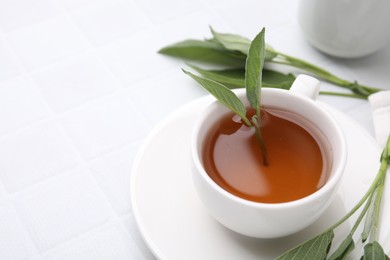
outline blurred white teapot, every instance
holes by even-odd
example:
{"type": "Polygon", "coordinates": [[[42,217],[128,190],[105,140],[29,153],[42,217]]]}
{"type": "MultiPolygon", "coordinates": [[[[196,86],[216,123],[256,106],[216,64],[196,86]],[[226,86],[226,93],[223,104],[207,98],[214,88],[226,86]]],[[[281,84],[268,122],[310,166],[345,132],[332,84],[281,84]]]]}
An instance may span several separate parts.
{"type": "Polygon", "coordinates": [[[308,41],[315,47],[323,52],[334,56],[346,58],[353,58],[365,56],[379,50],[389,44],[390,40],[390,0],[301,0],[299,4],[298,17],[300,25],[308,41]]]}

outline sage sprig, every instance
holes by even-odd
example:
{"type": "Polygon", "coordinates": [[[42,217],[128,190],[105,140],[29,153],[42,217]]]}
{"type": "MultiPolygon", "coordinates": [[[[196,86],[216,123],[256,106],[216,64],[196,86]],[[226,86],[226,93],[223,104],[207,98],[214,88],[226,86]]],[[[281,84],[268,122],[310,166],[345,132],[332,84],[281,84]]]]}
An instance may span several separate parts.
{"type": "MultiPolygon", "coordinates": [[[[382,89],[370,87],[354,82],[342,79],[315,65],[303,60],[277,51],[264,42],[264,30],[251,41],[239,35],[218,33],[211,28],[213,38],[202,40],[188,40],[167,46],[161,49],[159,53],[168,55],[192,61],[203,62],[221,66],[224,68],[215,70],[204,69],[194,65],[188,65],[203,77],[197,76],[189,72],[184,71],[211,92],[215,92],[214,96],[242,118],[246,125],[255,127],[255,133],[260,146],[264,145],[260,131],[261,113],[256,112],[255,116],[250,119],[246,117],[245,108],[239,100],[230,89],[245,87],[249,93],[248,99],[257,98],[249,102],[256,109],[260,105],[260,87],[271,87],[289,89],[295,79],[294,75],[290,73],[286,74],[266,67],[267,64],[276,64],[290,66],[312,74],[317,77],[344,88],[349,89],[351,93],[327,92],[320,92],[324,94],[358,98],[365,98],[382,89]],[[255,51],[250,50],[256,46],[255,51]]],[[[380,210],[386,175],[390,164],[390,134],[380,159],[381,164],[374,181],[358,203],[341,219],[318,235],[301,244],[277,257],[278,260],[297,259],[325,259],[338,260],[345,259],[355,249],[356,231],[364,222],[364,226],[359,238],[364,246],[362,260],[389,260],[378,240],[380,210]],[[342,242],[334,249],[332,254],[328,257],[334,237],[334,230],[355,214],[360,208],[361,210],[353,226],[342,242]]],[[[263,157],[267,152],[262,152],[263,157]]]]}
{"type": "MultiPolygon", "coordinates": [[[[244,69],[246,60],[251,42],[250,40],[240,35],[223,33],[219,33],[211,28],[212,38],[203,40],[194,40],[192,39],[179,42],[165,47],[159,50],[159,53],[179,58],[190,61],[196,61],[213,64],[220,65],[224,67],[221,71],[208,71],[214,75],[223,73],[225,82],[230,77],[233,82],[237,75],[237,69],[244,69]],[[236,69],[232,71],[226,70],[226,66],[236,69]]],[[[278,51],[265,43],[265,51],[264,58],[265,64],[273,64],[286,66],[295,68],[303,72],[308,73],[336,85],[349,90],[349,93],[322,91],[321,94],[333,95],[365,99],[371,94],[379,91],[382,89],[362,85],[355,81],[351,81],[343,79],[322,68],[319,67],[309,62],[278,51]]],[[[263,87],[276,87],[289,88],[293,82],[287,81],[290,85],[268,84],[263,83],[263,87]]],[[[284,78],[284,73],[278,72],[278,77],[284,78]]],[[[203,69],[203,76],[208,77],[206,74],[207,70],[203,69]]],[[[244,85],[235,84],[234,87],[244,87],[244,85]]],[[[223,84],[217,77],[212,79],[223,84]]],[[[265,68],[272,72],[276,69],[265,68]]]]}
{"type": "Polygon", "coordinates": [[[373,182],[361,199],[346,215],[333,225],[325,230],[320,234],[299,245],[276,258],[277,260],[298,259],[327,259],[328,254],[331,247],[334,234],[334,230],[356,213],[362,207],[363,207],[353,227],[341,243],[329,257],[328,259],[333,260],[345,259],[353,250],[355,246],[354,235],[358,227],[365,218],[364,228],[360,236],[361,241],[364,245],[364,253],[361,259],[366,260],[389,260],[390,258],[385,254],[383,249],[378,241],[379,221],[380,208],[387,171],[390,165],[390,134],[380,159],[381,164],[377,174],[373,182]]]}
{"type": "Polygon", "coordinates": [[[245,83],[246,95],[249,102],[252,108],[256,110],[256,115],[252,118],[252,122],[255,128],[255,133],[262,153],[264,165],[268,165],[267,150],[260,129],[261,121],[260,104],[261,94],[262,76],[262,72],[264,64],[265,54],[265,29],[263,28],[261,32],[256,36],[250,45],[246,61],[245,70],[245,83]]]}
{"type": "MultiPolygon", "coordinates": [[[[233,91],[223,84],[215,80],[216,78],[225,83],[229,83],[234,82],[234,79],[226,79],[223,74],[206,71],[195,66],[191,67],[202,74],[211,76],[213,79],[201,77],[183,69],[183,72],[188,75],[201,85],[202,87],[216,98],[220,102],[235,113],[240,116],[246,125],[255,128],[255,135],[260,147],[263,162],[264,166],[269,164],[267,156],[266,146],[262,136],[260,127],[261,123],[261,107],[260,100],[262,81],[262,77],[265,55],[265,28],[250,43],[247,56],[244,74],[245,76],[243,81],[246,89],[246,96],[251,106],[256,112],[254,116],[250,119],[246,117],[247,112],[245,107],[241,100],[237,97],[233,91]]],[[[231,48],[241,49],[241,45],[238,43],[236,44],[229,42],[229,37],[223,35],[219,35],[214,32],[216,37],[223,39],[223,42],[231,48]]]]}

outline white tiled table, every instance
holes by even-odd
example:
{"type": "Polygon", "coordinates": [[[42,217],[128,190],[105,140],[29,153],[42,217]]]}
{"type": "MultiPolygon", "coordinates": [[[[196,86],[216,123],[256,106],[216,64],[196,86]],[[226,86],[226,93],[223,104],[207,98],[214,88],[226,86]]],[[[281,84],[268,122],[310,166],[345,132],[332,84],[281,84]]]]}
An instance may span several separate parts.
{"type": "MultiPolygon", "coordinates": [[[[183,62],[156,54],[160,47],[187,38],[201,38],[209,36],[208,24],[223,32],[234,32],[252,38],[264,25],[267,29],[266,41],[280,51],[309,60],[345,78],[378,87],[390,89],[390,47],[366,58],[347,61],[330,58],[311,48],[304,39],[296,22],[296,0],[271,1],[265,0],[220,1],[216,0],[168,0],[164,1],[152,0],[20,0],[16,1],[0,0],[0,260],[27,259],[41,260],[58,259],[154,259],[142,240],[135,225],[130,203],[130,180],[132,161],[139,146],[152,128],[163,118],[182,105],[206,94],[180,71],[183,62]]],[[[367,101],[321,96],[322,100],[341,110],[353,118],[372,134],[371,113],[367,101]]],[[[328,84],[323,84],[324,89],[334,89],[328,84]]]]}

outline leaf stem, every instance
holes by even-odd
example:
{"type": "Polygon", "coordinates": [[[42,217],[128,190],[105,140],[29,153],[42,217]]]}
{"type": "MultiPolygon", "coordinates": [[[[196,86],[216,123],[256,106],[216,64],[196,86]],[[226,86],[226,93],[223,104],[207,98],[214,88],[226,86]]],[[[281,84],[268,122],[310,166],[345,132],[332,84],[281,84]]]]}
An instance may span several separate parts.
{"type": "Polygon", "coordinates": [[[257,140],[260,147],[261,152],[263,161],[263,164],[266,166],[270,165],[269,164],[267,152],[266,146],[263,138],[261,132],[260,128],[259,119],[257,115],[256,115],[252,117],[252,122],[254,126],[255,130],[255,135],[257,140]]]}
{"type": "Polygon", "coordinates": [[[378,233],[379,227],[379,223],[380,207],[383,195],[384,187],[386,176],[386,171],[388,167],[388,162],[384,159],[381,165],[381,169],[383,172],[382,177],[380,183],[378,183],[377,194],[374,204],[375,213],[374,214],[373,224],[372,237],[374,241],[378,241],[379,231],[378,233]]]}
{"type": "Polygon", "coordinates": [[[324,95],[328,95],[344,97],[349,97],[363,99],[367,99],[367,96],[362,95],[358,94],[348,93],[332,92],[326,91],[320,91],[320,94],[324,95]]]}
{"type": "Polygon", "coordinates": [[[317,66],[304,60],[270,49],[269,51],[276,55],[270,62],[277,64],[287,65],[301,69],[313,74],[329,82],[348,89],[352,91],[356,94],[362,95],[366,98],[371,94],[381,90],[378,88],[374,88],[363,85],[361,85],[356,82],[351,82],[340,78],[334,75],[328,71],[317,66]]]}
{"type": "Polygon", "coordinates": [[[333,225],[324,231],[324,233],[330,230],[333,230],[344,222],[351,216],[364,204],[374,191],[377,187],[379,184],[383,182],[383,177],[386,173],[387,168],[388,164],[386,160],[382,160],[380,169],[379,170],[374,180],[369,188],[364,195],[356,205],[342,218],[333,225]]]}
{"type": "Polygon", "coordinates": [[[375,194],[375,192],[372,192],[369,197],[365,205],[365,206],[359,215],[359,216],[351,230],[350,234],[353,235],[361,222],[363,219],[365,215],[369,209],[375,194]]]}

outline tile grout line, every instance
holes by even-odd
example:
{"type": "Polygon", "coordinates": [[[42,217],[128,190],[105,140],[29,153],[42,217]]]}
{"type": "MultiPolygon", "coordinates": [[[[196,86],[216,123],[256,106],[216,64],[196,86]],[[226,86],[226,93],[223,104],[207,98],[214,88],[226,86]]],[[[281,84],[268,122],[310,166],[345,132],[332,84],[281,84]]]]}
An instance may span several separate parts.
{"type": "MultiPolygon", "coordinates": [[[[50,19],[55,19],[59,17],[64,17],[70,20],[86,41],[88,47],[82,51],[60,59],[35,69],[28,71],[23,65],[20,58],[9,44],[8,38],[4,36],[4,41],[7,46],[12,52],[13,56],[17,62],[19,68],[22,72],[21,75],[6,80],[11,80],[18,77],[28,78],[33,81],[35,86],[35,81],[31,77],[36,71],[43,70],[55,64],[81,56],[92,52],[102,63],[108,71],[112,74],[114,79],[118,82],[121,88],[114,92],[103,96],[88,102],[85,102],[79,106],[74,107],[59,114],[57,114],[49,104],[47,100],[42,94],[41,89],[37,86],[40,95],[48,108],[49,114],[44,118],[36,121],[29,125],[20,127],[17,131],[24,130],[42,123],[52,121],[64,135],[67,142],[71,147],[77,158],[77,165],[70,169],[64,170],[60,173],[28,186],[27,189],[43,182],[53,180],[53,178],[57,178],[65,176],[76,167],[86,167],[88,170],[88,175],[93,178],[95,183],[105,199],[106,203],[111,209],[106,222],[90,229],[78,235],[60,243],[47,250],[40,252],[37,246],[33,240],[24,220],[21,216],[21,213],[13,200],[12,203],[25,229],[29,234],[35,250],[34,256],[39,256],[58,247],[65,244],[69,244],[73,241],[103,227],[104,227],[117,220],[122,220],[124,214],[129,213],[120,214],[113,208],[106,194],[90,170],[88,160],[84,159],[65,129],[61,123],[60,117],[65,114],[91,104],[96,103],[127,91],[125,87],[114,74],[110,68],[103,61],[101,56],[96,52],[96,48],[93,46],[85,35],[75,23],[67,10],[64,11],[66,12],[52,18],[50,19]]],[[[127,143],[122,146],[109,151],[89,160],[92,160],[121,149],[129,144],[127,143]]],[[[6,199],[11,200],[18,196],[21,191],[20,191],[13,194],[5,193],[6,199]]],[[[5,135],[6,137],[14,132],[5,135]]],[[[128,95],[125,99],[129,100],[128,95]]],[[[1,182],[0,185],[4,186],[1,182]]],[[[4,137],[2,135],[0,139],[4,137]]]]}
{"type": "MultiPolygon", "coordinates": [[[[72,16],[70,11],[66,9],[63,5],[63,3],[60,3],[60,4],[64,11],[64,15],[68,18],[75,27],[82,37],[87,45],[90,52],[94,54],[94,55],[101,63],[104,67],[110,74],[115,80],[118,84],[120,86],[123,88],[123,87],[120,81],[116,76],[108,67],[104,62],[102,58],[98,55],[96,51],[97,47],[92,44],[91,42],[80,27],[77,25],[72,16]]],[[[107,44],[111,43],[111,41],[109,41],[107,44]]]]}
{"type": "MultiPolygon", "coordinates": [[[[117,219],[119,219],[122,217],[116,211],[99,183],[95,177],[91,172],[89,165],[89,161],[96,159],[102,156],[116,151],[122,149],[130,143],[123,144],[122,146],[109,151],[107,151],[103,154],[99,155],[95,158],[91,158],[87,160],[85,160],[64,128],[60,122],[59,116],[55,118],[55,119],[59,125],[60,129],[66,137],[68,141],[72,146],[73,150],[75,150],[78,162],[81,166],[85,166],[88,170],[88,174],[94,181],[95,185],[101,193],[105,200],[105,204],[110,208],[110,213],[109,211],[108,218],[109,218],[105,224],[96,227],[80,234],[78,237],[81,237],[86,234],[94,230],[99,229],[103,226],[107,225],[117,219]]],[[[124,92],[124,87],[119,80],[112,72],[107,66],[103,66],[111,73],[113,77],[122,88],[114,92],[104,96],[98,99],[99,100],[95,99],[90,102],[98,102],[102,100],[106,99],[124,92]]],[[[72,22],[77,28],[83,36],[88,44],[92,51],[103,64],[105,64],[102,60],[100,56],[95,52],[95,48],[89,41],[85,35],[74,22],[73,19],[66,9],[65,14],[72,22]]],[[[76,236],[72,238],[53,247],[53,248],[58,247],[65,243],[71,243],[71,241],[76,240],[76,236]]],[[[50,109],[53,115],[55,114],[51,107],[50,109]]]]}
{"type": "MultiPolygon", "coordinates": [[[[84,166],[88,169],[88,173],[95,183],[95,185],[99,190],[105,199],[106,205],[110,208],[110,212],[108,215],[108,222],[119,217],[117,213],[109,201],[106,195],[99,184],[94,176],[92,175],[86,162],[83,158],[72,140],[62,125],[58,116],[55,112],[51,107],[46,99],[42,94],[41,90],[37,86],[37,90],[48,108],[49,114],[46,118],[34,122],[26,127],[22,127],[17,130],[16,131],[30,127],[46,121],[50,122],[51,121],[55,122],[59,129],[64,135],[68,143],[71,147],[77,158],[77,164],[74,168],[84,166]]],[[[33,245],[34,251],[34,257],[40,256],[42,252],[39,251],[38,247],[32,238],[33,237],[24,220],[21,216],[21,214],[15,202],[15,198],[20,191],[13,194],[11,194],[5,189],[6,194],[5,195],[7,200],[11,202],[17,214],[20,221],[23,225],[25,231],[29,234],[29,238],[33,245]]],[[[34,72],[34,70],[29,72],[23,65],[19,58],[19,57],[11,46],[7,37],[3,37],[6,47],[12,51],[12,55],[21,71],[21,76],[14,77],[16,78],[20,77],[24,78],[27,77],[35,83],[31,76],[34,72]]],[[[78,26],[73,23],[73,20],[65,9],[65,13],[51,18],[54,19],[63,16],[71,20],[74,26],[78,29],[80,34],[84,36],[84,40],[89,43],[89,47],[91,47],[89,42],[84,35],[84,33],[79,31],[78,26]]],[[[85,52],[75,54],[70,57],[66,57],[65,59],[71,59],[79,55],[85,54],[85,52]]],[[[50,179],[50,180],[54,177],[59,177],[56,175],[44,179],[39,182],[38,183],[41,183],[50,179]]],[[[58,175],[66,175],[72,169],[67,169],[58,175]]],[[[55,63],[60,62],[64,59],[60,59],[59,61],[53,62],[55,63]]],[[[48,67],[54,63],[49,63],[51,64],[45,65],[48,67]]],[[[8,134],[11,134],[15,131],[13,131],[8,134]]],[[[112,95],[116,94],[115,91],[112,95]]],[[[11,78],[6,80],[12,80],[11,78]]],[[[33,185],[38,184],[35,183],[31,185],[33,185]]],[[[24,189],[28,189],[25,186],[24,189]]],[[[4,185],[1,183],[2,187],[4,185]]],[[[1,138],[5,136],[3,135],[1,138]]],[[[71,239],[67,241],[71,241],[71,239]]]]}
{"type": "MultiPolygon", "coordinates": [[[[13,196],[12,195],[8,190],[4,189],[5,192],[9,202],[11,203],[24,230],[29,236],[29,240],[32,244],[33,252],[31,252],[33,255],[35,257],[40,255],[39,250],[37,245],[33,239],[33,237],[30,231],[27,227],[27,225],[25,221],[21,215],[19,211],[13,196]]],[[[11,78],[21,78],[19,77],[25,78],[27,73],[27,70],[23,65],[19,57],[10,43],[8,37],[7,38],[5,34],[3,34],[4,43],[9,50],[11,52],[15,62],[16,62],[21,74],[17,76],[11,78]]],[[[50,109],[49,105],[39,89],[37,87],[37,91],[39,91],[39,95],[41,96],[43,101],[45,102],[48,109],[50,109]]],[[[7,81],[9,80],[11,79],[7,79],[7,81]]]]}
{"type": "MultiPolygon", "coordinates": [[[[64,127],[61,123],[60,116],[56,115],[52,108],[50,108],[51,111],[61,131],[64,135],[66,138],[68,142],[72,147],[76,154],[77,160],[80,166],[85,166],[88,170],[88,172],[90,176],[94,181],[99,190],[102,194],[110,208],[110,212],[109,214],[110,218],[117,215],[116,214],[115,209],[113,208],[106,195],[104,191],[99,184],[96,179],[91,173],[86,160],[83,157],[75,144],[72,139],[69,135],[64,127]]],[[[82,30],[75,24],[73,19],[67,9],[61,4],[60,4],[64,11],[64,14],[71,22],[82,36],[90,49],[94,52],[94,48],[82,30]]],[[[101,98],[107,98],[107,96],[109,96],[108,98],[118,93],[114,92],[107,95],[105,95],[101,98]]]]}
{"type": "Polygon", "coordinates": [[[40,253],[40,256],[44,256],[49,254],[56,250],[69,247],[73,243],[83,239],[91,235],[92,234],[97,233],[101,230],[106,228],[111,225],[115,225],[117,223],[122,224],[122,217],[124,216],[117,216],[114,218],[112,218],[107,221],[89,229],[75,236],[70,239],[64,241],[45,250],[40,253]]]}

